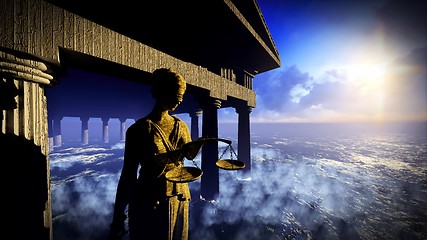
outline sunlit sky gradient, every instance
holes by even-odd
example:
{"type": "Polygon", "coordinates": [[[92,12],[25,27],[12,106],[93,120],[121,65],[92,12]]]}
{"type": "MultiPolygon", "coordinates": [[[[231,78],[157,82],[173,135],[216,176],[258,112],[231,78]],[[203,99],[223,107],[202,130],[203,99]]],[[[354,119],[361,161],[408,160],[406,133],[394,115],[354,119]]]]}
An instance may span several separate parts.
{"type": "MultiPolygon", "coordinates": [[[[290,122],[395,121],[427,120],[427,36],[426,1],[324,0],[257,0],[280,55],[281,67],[255,76],[254,81],[254,89],[257,94],[257,106],[251,111],[251,122],[290,122]]],[[[225,110],[220,113],[223,118],[232,117],[231,110],[225,110]]]]}

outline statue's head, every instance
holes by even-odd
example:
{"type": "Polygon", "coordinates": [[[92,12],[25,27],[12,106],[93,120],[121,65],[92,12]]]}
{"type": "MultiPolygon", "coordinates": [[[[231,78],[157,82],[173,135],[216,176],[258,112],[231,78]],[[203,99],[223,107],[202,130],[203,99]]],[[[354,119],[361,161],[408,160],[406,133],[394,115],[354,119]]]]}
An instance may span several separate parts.
{"type": "Polygon", "coordinates": [[[174,70],[170,68],[159,68],[152,73],[152,95],[157,101],[161,101],[166,103],[170,106],[170,110],[174,110],[183,100],[183,97],[186,90],[186,81],[183,76],[174,70]]]}

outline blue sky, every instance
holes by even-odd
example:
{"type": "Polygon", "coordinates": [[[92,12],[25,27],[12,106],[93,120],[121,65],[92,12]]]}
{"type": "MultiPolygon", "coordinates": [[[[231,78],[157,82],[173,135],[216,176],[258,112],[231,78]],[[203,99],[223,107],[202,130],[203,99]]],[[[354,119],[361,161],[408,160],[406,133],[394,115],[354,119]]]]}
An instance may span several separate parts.
{"type": "MultiPolygon", "coordinates": [[[[255,76],[254,81],[254,89],[257,94],[257,106],[251,111],[251,122],[336,122],[373,121],[377,122],[392,121],[414,121],[427,120],[427,66],[427,36],[426,1],[422,1],[330,0],[257,0],[280,55],[281,67],[255,76]]],[[[220,113],[223,118],[232,117],[230,109],[220,113]]]]}

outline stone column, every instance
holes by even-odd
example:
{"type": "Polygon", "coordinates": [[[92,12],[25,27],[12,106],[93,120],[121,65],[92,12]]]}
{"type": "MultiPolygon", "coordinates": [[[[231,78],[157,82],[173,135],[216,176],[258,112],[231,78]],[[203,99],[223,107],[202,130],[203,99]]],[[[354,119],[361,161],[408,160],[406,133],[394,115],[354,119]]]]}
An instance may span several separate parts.
{"type": "MultiPolygon", "coordinates": [[[[213,143],[205,144],[202,148],[201,163],[202,167],[203,175],[201,179],[201,197],[207,200],[215,200],[219,192],[219,170],[216,165],[216,161],[218,160],[218,141],[213,143]]],[[[202,121],[203,119],[202,128],[202,137],[209,137],[218,138],[218,114],[217,109],[219,109],[221,105],[221,101],[217,99],[210,99],[205,101],[203,108],[202,121]]]]}
{"type": "Polygon", "coordinates": [[[244,177],[249,177],[251,167],[250,140],[250,114],[253,108],[246,106],[245,106],[235,108],[238,115],[238,154],[239,160],[245,163],[245,168],[239,171],[244,177]]]}
{"type": "Polygon", "coordinates": [[[54,147],[58,147],[62,146],[62,135],[61,130],[62,132],[61,125],[62,117],[54,117],[53,122],[53,143],[54,147]]]}
{"type": "Polygon", "coordinates": [[[53,133],[53,120],[52,120],[48,118],[48,142],[49,152],[53,151],[54,149],[54,142],[53,138],[54,140],[53,133]]]}
{"type": "Polygon", "coordinates": [[[120,120],[120,141],[125,141],[126,131],[126,119],[122,118],[118,119],[120,120]]]}
{"type": "Polygon", "coordinates": [[[192,140],[195,140],[199,138],[199,116],[201,115],[202,111],[200,110],[193,112],[189,114],[191,118],[191,136],[192,140]]]}
{"type": "Polygon", "coordinates": [[[5,48],[0,48],[0,100],[1,122],[0,143],[1,167],[10,174],[1,181],[3,205],[2,217],[4,220],[1,226],[17,239],[52,239],[52,223],[50,177],[48,134],[47,99],[45,93],[45,87],[55,85],[54,75],[56,70],[53,64],[32,55],[5,48]]]}
{"type": "Polygon", "coordinates": [[[108,144],[109,142],[109,131],[108,124],[109,118],[102,118],[103,126],[102,135],[103,133],[103,142],[104,144],[108,144]]]}
{"type": "Polygon", "coordinates": [[[81,144],[84,145],[88,145],[89,141],[89,132],[88,125],[89,117],[80,117],[81,122],[82,120],[81,129],[81,144]]]}

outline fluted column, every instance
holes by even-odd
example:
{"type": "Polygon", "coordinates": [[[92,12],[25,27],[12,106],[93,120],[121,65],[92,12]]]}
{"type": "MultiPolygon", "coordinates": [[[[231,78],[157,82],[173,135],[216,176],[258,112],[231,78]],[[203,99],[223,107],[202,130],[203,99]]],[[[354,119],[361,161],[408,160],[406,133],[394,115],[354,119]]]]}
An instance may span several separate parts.
{"type": "Polygon", "coordinates": [[[125,118],[121,118],[119,119],[120,123],[120,141],[125,141],[126,131],[126,120],[125,118]]]}
{"type": "Polygon", "coordinates": [[[195,139],[199,138],[199,116],[201,115],[202,111],[198,110],[200,111],[196,111],[189,114],[191,118],[191,136],[192,140],[197,140],[195,139]]]}
{"type": "Polygon", "coordinates": [[[108,144],[109,142],[109,128],[108,124],[109,118],[102,118],[103,128],[102,132],[103,138],[103,142],[104,144],[108,144]]]}
{"type": "MultiPolygon", "coordinates": [[[[216,166],[216,162],[218,159],[218,142],[212,142],[214,143],[205,144],[202,148],[201,164],[202,166],[203,176],[201,179],[201,195],[203,199],[210,200],[214,200],[219,193],[219,170],[216,166]]],[[[218,116],[217,109],[219,109],[221,105],[221,101],[217,99],[210,98],[204,102],[202,118],[203,121],[202,126],[202,136],[209,137],[218,138],[218,116]]]]}
{"type": "Polygon", "coordinates": [[[239,160],[245,163],[245,167],[240,173],[246,176],[243,177],[249,177],[251,166],[250,142],[250,114],[253,108],[246,106],[245,106],[235,108],[238,115],[238,154],[239,160]]]}
{"type": "Polygon", "coordinates": [[[81,123],[81,144],[83,145],[87,145],[89,142],[89,132],[88,125],[89,117],[80,117],[81,123]]]}
{"type": "Polygon", "coordinates": [[[55,71],[51,64],[34,56],[23,52],[19,52],[4,48],[0,48],[0,97],[1,125],[0,144],[1,148],[0,155],[2,168],[9,173],[7,178],[1,181],[2,186],[3,206],[2,216],[4,220],[2,224],[2,229],[6,229],[17,239],[52,239],[52,221],[50,183],[47,102],[45,91],[45,86],[53,86],[55,71]]]}

